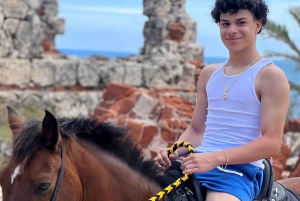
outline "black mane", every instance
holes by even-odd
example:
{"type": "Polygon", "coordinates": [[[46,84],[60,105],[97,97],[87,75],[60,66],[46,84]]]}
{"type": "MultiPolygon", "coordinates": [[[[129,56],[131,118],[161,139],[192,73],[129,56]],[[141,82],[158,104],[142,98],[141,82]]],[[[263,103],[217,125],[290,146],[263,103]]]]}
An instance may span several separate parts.
{"type": "MultiPolygon", "coordinates": [[[[158,173],[158,169],[155,165],[153,161],[144,161],[141,151],[136,144],[134,144],[130,137],[127,135],[127,131],[123,128],[117,127],[107,123],[100,123],[94,120],[86,119],[76,119],[60,118],[62,119],[57,119],[59,127],[59,131],[63,139],[70,138],[76,139],[77,138],[82,138],[109,152],[124,162],[130,167],[141,173],[149,179],[155,179],[158,173]]],[[[41,134],[41,121],[31,121],[24,125],[24,126],[14,140],[13,155],[14,160],[19,163],[30,158],[34,152],[38,150],[43,144],[44,140],[41,134]]]]}

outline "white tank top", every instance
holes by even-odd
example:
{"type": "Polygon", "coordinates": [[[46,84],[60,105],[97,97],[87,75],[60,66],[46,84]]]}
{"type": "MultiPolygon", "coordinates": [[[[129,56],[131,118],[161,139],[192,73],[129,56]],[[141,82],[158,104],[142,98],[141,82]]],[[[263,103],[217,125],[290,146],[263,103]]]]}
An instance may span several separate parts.
{"type": "MultiPolygon", "coordinates": [[[[209,153],[225,149],[237,147],[244,145],[262,136],[261,131],[261,116],[260,112],[261,112],[260,102],[255,91],[255,79],[260,70],[272,62],[270,59],[262,59],[245,71],[240,76],[230,89],[229,91],[227,100],[223,100],[224,90],[222,79],[222,71],[227,61],[223,64],[213,73],[206,86],[206,89],[208,101],[208,111],[205,131],[202,143],[196,150],[196,152],[204,152],[209,153]]],[[[224,74],[224,80],[227,90],[238,75],[228,76],[224,74]]],[[[258,160],[250,163],[256,166],[263,168],[262,160],[258,160]]]]}

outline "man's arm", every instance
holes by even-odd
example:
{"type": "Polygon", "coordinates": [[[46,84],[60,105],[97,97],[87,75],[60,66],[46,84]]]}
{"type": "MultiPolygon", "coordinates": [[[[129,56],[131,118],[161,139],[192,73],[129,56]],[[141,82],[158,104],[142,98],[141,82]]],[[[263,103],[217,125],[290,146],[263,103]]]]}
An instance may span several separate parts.
{"type": "MultiPolygon", "coordinates": [[[[179,138],[178,141],[187,141],[191,143],[194,147],[197,147],[201,145],[203,139],[203,135],[205,131],[205,124],[206,120],[208,103],[207,100],[206,87],[207,83],[211,76],[220,65],[221,64],[214,64],[207,66],[201,71],[198,82],[197,83],[197,100],[191,123],[189,126],[183,133],[179,138]]],[[[180,156],[184,155],[188,153],[186,149],[182,148],[183,149],[178,149],[179,155],[180,156]]]]}
{"type": "MultiPolygon", "coordinates": [[[[195,147],[201,145],[205,129],[205,125],[207,112],[207,107],[208,105],[207,100],[206,89],[206,85],[209,79],[213,73],[221,64],[213,64],[208,66],[207,66],[201,71],[197,85],[197,100],[192,119],[191,123],[187,129],[183,133],[179,138],[178,141],[186,141],[191,143],[195,147]]],[[[166,167],[170,167],[171,163],[170,159],[172,160],[180,156],[187,154],[188,152],[186,148],[180,148],[175,151],[175,153],[168,156],[167,153],[168,148],[165,148],[160,150],[159,149],[156,159],[159,164],[166,167]]]]}

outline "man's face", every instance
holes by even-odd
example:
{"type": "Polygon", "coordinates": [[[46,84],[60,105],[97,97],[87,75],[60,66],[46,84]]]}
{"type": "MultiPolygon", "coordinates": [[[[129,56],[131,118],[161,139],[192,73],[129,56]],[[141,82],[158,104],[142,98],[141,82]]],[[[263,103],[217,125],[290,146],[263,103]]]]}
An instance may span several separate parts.
{"type": "Polygon", "coordinates": [[[253,16],[249,10],[241,9],[236,14],[224,13],[226,14],[221,13],[219,27],[220,25],[220,32],[221,38],[224,44],[230,52],[237,52],[251,46],[255,46],[256,36],[260,29],[262,24],[260,20],[256,20],[253,16]]]}

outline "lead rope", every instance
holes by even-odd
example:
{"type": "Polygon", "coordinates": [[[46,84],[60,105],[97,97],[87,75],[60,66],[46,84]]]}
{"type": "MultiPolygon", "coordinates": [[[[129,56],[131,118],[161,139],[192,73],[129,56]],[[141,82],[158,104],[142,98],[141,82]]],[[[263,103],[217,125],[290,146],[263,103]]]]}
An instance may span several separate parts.
{"type": "MultiPolygon", "coordinates": [[[[189,178],[189,174],[185,174],[185,175],[176,180],[175,182],[171,184],[161,191],[156,194],[156,195],[152,197],[147,201],[157,201],[163,198],[164,195],[168,194],[175,188],[176,188],[184,182],[189,178]]],[[[168,151],[168,155],[173,154],[177,148],[178,149],[180,147],[186,147],[188,150],[190,155],[194,154],[195,150],[195,148],[188,142],[180,142],[180,141],[171,146],[171,147],[168,151]]]]}

